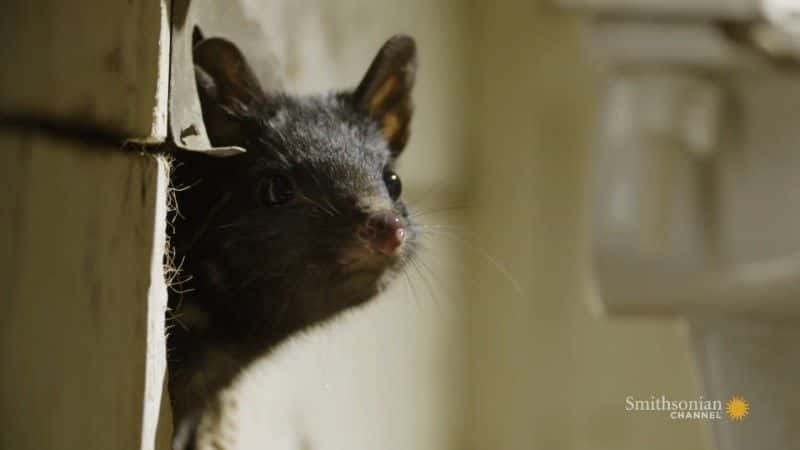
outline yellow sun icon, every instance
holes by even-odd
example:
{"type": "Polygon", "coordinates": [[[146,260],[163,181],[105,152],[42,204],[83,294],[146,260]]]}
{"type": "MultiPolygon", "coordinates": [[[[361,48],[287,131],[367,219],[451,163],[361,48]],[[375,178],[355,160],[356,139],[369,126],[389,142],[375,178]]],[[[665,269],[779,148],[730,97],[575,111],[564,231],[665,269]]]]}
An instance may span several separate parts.
{"type": "Polygon", "coordinates": [[[726,411],[729,417],[733,420],[740,421],[747,417],[749,413],[749,403],[744,399],[742,397],[734,396],[727,402],[726,407],[726,411]]]}

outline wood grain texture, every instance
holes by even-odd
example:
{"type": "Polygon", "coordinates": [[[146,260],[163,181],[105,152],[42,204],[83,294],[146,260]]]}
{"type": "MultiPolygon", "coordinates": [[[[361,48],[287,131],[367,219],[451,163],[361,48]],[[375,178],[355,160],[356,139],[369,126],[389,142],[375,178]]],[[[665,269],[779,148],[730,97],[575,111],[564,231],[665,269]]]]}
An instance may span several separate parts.
{"type": "Polygon", "coordinates": [[[168,1],[124,0],[77,2],[64,2],[53,0],[3,2],[0,8],[0,37],[5,44],[0,49],[0,59],[4,67],[0,74],[0,115],[89,124],[117,133],[126,138],[162,140],[166,137],[166,105],[169,45],[168,30],[168,1]]]}
{"type": "Polygon", "coordinates": [[[27,133],[5,132],[0,135],[0,204],[0,293],[0,362],[0,449],[143,449],[142,435],[146,382],[148,334],[162,331],[149,329],[150,315],[163,317],[163,311],[147,304],[153,274],[155,206],[159,172],[155,158],[105,149],[84,149],[80,144],[59,141],[27,133]]]}

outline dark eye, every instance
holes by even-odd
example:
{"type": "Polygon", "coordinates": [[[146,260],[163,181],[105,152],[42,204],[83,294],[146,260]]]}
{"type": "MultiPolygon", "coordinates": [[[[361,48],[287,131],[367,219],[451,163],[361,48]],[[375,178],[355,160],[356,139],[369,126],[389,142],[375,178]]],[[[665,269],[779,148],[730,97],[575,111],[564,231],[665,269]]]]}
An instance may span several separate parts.
{"type": "Polygon", "coordinates": [[[400,179],[398,175],[392,171],[388,170],[384,172],[384,180],[389,194],[392,200],[397,200],[400,196],[402,192],[402,184],[400,179]]]}
{"type": "Polygon", "coordinates": [[[289,202],[294,196],[294,188],[292,182],[288,177],[281,175],[275,175],[264,178],[259,185],[259,191],[260,201],[267,206],[278,206],[289,202]]]}

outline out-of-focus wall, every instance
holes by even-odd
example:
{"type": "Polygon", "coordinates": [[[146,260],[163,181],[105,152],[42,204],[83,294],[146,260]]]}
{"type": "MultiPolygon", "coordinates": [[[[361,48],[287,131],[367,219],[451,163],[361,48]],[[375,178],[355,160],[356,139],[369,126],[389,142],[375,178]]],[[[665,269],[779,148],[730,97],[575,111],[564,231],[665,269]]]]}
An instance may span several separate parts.
{"type": "Polygon", "coordinates": [[[591,313],[594,302],[587,254],[589,161],[594,134],[593,116],[603,78],[582,49],[580,22],[531,1],[506,1],[477,4],[473,14],[474,69],[477,73],[472,122],[476,133],[473,210],[478,237],[488,253],[507,268],[519,289],[499,270],[475,258],[475,279],[469,304],[468,449],[599,449],[616,450],[709,448],[702,423],[673,421],[661,414],[625,413],[625,396],[649,399],[651,395],[694,400],[699,394],[693,371],[689,344],[679,323],[672,321],[627,321],[603,319],[591,313]]]}

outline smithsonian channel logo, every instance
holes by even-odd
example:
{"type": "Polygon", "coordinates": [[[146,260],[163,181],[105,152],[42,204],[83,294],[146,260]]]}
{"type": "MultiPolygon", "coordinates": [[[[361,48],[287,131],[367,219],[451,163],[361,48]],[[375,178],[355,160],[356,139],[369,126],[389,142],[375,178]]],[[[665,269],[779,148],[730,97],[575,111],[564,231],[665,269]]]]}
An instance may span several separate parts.
{"type": "Polygon", "coordinates": [[[721,420],[725,418],[734,421],[743,421],[750,413],[750,404],[741,396],[734,396],[725,402],[718,400],[708,400],[701,397],[694,400],[676,400],[670,399],[663,395],[643,399],[628,395],[625,399],[625,411],[630,413],[635,412],[647,412],[664,413],[672,420],[721,420]]]}

